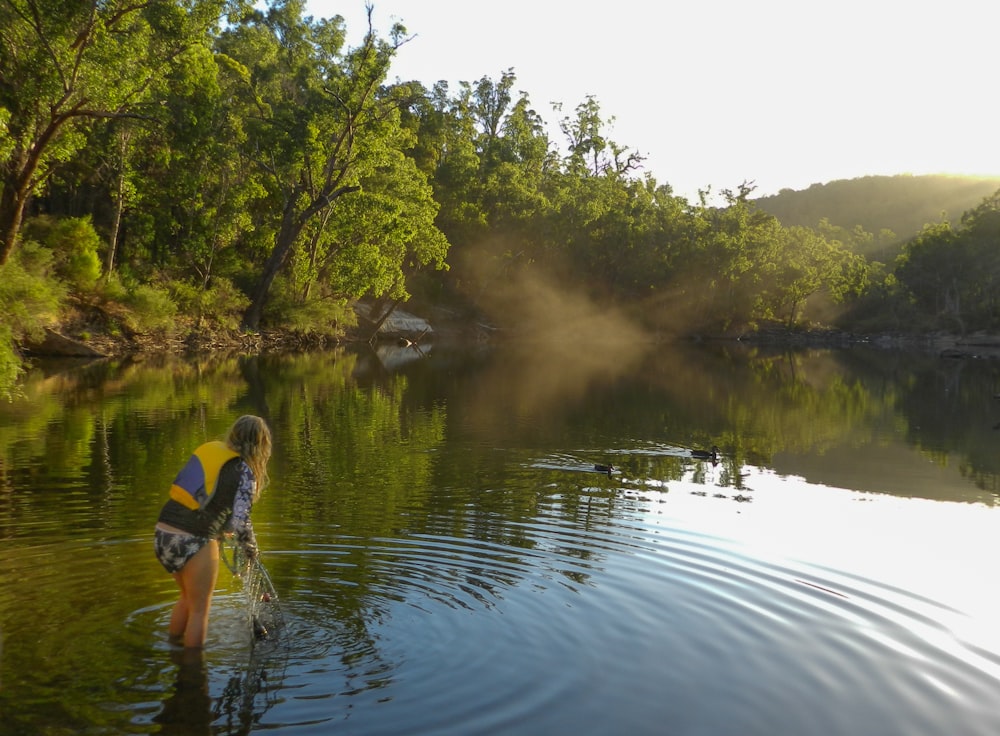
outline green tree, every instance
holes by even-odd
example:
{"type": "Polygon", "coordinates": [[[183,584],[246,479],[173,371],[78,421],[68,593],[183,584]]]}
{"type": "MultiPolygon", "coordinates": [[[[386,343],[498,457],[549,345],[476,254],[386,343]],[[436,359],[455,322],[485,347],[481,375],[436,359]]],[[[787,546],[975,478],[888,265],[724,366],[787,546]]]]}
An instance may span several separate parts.
{"type": "Polygon", "coordinates": [[[701,221],[688,244],[691,249],[682,259],[676,278],[692,284],[686,291],[697,308],[702,326],[717,330],[745,326],[761,316],[762,296],[766,285],[773,283],[782,240],[781,226],[775,218],[756,208],[748,197],[754,188],[752,183],[744,182],[737,191],[723,190],[726,206],[718,208],[702,207],[698,216],[701,221]]]}
{"type": "Polygon", "coordinates": [[[788,328],[796,324],[805,301],[824,286],[830,265],[832,247],[824,238],[810,228],[792,227],[785,230],[781,253],[772,270],[773,280],[762,296],[760,311],[762,318],[783,318],[788,328]]]}
{"type": "Polygon", "coordinates": [[[973,278],[976,265],[969,260],[965,251],[958,246],[958,237],[949,222],[926,227],[921,233],[906,244],[902,253],[897,260],[895,275],[908,291],[917,306],[924,314],[935,318],[944,317],[964,330],[961,313],[962,292],[961,285],[966,279],[973,278]]]}
{"type": "Polygon", "coordinates": [[[962,216],[959,236],[964,249],[968,251],[970,259],[977,264],[976,278],[969,283],[972,317],[977,328],[994,329],[1000,326],[1000,246],[1000,190],[962,216]]]}
{"type": "Polygon", "coordinates": [[[957,228],[946,222],[927,227],[917,237],[906,243],[896,265],[895,275],[924,315],[949,325],[957,325],[960,330],[977,329],[992,329],[1000,326],[1000,254],[996,245],[1000,240],[1000,192],[997,192],[963,215],[957,228]]]}
{"type": "Polygon", "coordinates": [[[444,268],[449,243],[433,222],[438,208],[426,179],[416,168],[415,162],[403,154],[398,145],[382,147],[380,161],[374,164],[369,172],[358,178],[361,189],[357,194],[344,198],[313,225],[305,247],[297,251],[293,259],[294,294],[302,294],[297,303],[307,304],[311,298],[342,303],[365,296],[388,299],[398,303],[410,297],[406,285],[409,276],[424,267],[444,268]]]}
{"type": "Polygon", "coordinates": [[[471,101],[471,87],[467,84],[461,85],[459,93],[452,97],[447,82],[440,82],[428,93],[419,85],[410,82],[411,104],[405,108],[404,122],[414,133],[414,144],[409,153],[432,183],[435,199],[441,207],[436,221],[451,243],[466,244],[481,236],[486,226],[486,219],[479,204],[480,198],[479,174],[480,160],[474,119],[470,111],[471,101]]]}
{"type": "Polygon", "coordinates": [[[242,95],[245,84],[231,60],[223,54],[214,54],[210,49],[194,48],[184,53],[164,77],[160,89],[165,103],[163,111],[164,123],[150,132],[136,160],[138,188],[136,217],[131,220],[135,248],[143,251],[154,264],[170,267],[179,275],[206,290],[215,275],[247,281],[249,268],[240,246],[246,248],[256,228],[255,214],[266,205],[262,173],[241,155],[240,145],[247,140],[246,121],[254,112],[242,95]]]}
{"type": "Polygon", "coordinates": [[[150,115],[147,92],[166,61],[191,44],[206,43],[206,31],[217,23],[223,0],[184,3],[179,0],[158,0],[136,3],[125,0],[66,2],[59,0],[1,0],[0,5],[0,109],[7,118],[0,172],[0,264],[5,263],[13,250],[29,198],[41,188],[58,165],[71,157],[86,143],[85,128],[95,120],[150,115]]]}
{"type": "MultiPolygon", "coordinates": [[[[303,17],[303,0],[281,0],[271,3],[265,12],[255,10],[221,37],[220,49],[239,71],[256,113],[247,125],[247,139],[241,150],[262,171],[270,218],[262,225],[273,235],[251,294],[251,302],[244,316],[244,327],[257,329],[272,285],[300,246],[321,235],[328,211],[343,196],[360,192],[363,180],[372,181],[393,156],[390,150],[407,146],[398,113],[402,100],[380,88],[393,57],[405,38],[405,28],[396,24],[387,40],[379,39],[372,29],[369,7],[369,27],[360,46],[345,50],[345,31],[342,17],[316,21],[303,17]]],[[[417,177],[415,166],[407,171],[417,177]]]]}
{"type": "MultiPolygon", "coordinates": [[[[641,155],[608,139],[605,135],[614,122],[614,117],[604,120],[601,116],[600,104],[594,96],[589,96],[575,108],[576,118],[565,117],[558,123],[568,143],[567,171],[571,174],[597,176],[604,174],[622,176],[636,169],[644,159],[641,155]]],[[[555,110],[561,110],[561,105],[557,105],[555,110]]]]}

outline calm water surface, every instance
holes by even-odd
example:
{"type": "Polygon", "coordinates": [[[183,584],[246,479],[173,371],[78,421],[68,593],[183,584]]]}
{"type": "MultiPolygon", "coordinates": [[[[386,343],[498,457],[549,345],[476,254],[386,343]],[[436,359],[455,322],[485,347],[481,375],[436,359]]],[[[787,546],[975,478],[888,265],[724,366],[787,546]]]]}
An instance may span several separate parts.
{"type": "Polygon", "coordinates": [[[16,400],[0,405],[0,733],[5,734],[481,734],[991,735],[1000,733],[999,432],[998,365],[865,350],[770,353],[731,346],[645,348],[543,344],[460,352],[448,349],[328,353],[275,357],[37,365],[16,400]],[[195,445],[222,432],[238,413],[265,414],[276,433],[271,485],[253,515],[286,626],[263,645],[252,646],[240,582],[222,571],[205,656],[191,659],[170,648],[164,636],[175,587],[151,554],[152,525],[174,473],[195,445]],[[689,454],[714,444],[722,450],[717,464],[689,454]],[[594,472],[594,463],[615,465],[613,474],[594,472]]]}

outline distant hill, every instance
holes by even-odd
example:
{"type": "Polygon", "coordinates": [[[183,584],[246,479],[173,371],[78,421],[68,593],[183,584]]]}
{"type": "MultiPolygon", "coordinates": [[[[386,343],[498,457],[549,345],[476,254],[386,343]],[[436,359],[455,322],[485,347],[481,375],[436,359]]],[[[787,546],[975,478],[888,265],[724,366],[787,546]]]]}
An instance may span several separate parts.
{"type": "Polygon", "coordinates": [[[1000,178],[983,178],[937,175],[900,175],[896,176],[872,176],[813,185],[804,190],[783,189],[778,194],[754,200],[759,208],[773,215],[785,226],[797,225],[815,228],[824,216],[831,224],[851,229],[859,225],[866,231],[876,235],[883,229],[889,229],[902,241],[908,240],[926,225],[941,222],[943,218],[956,224],[963,214],[1000,189],[1000,178]]]}

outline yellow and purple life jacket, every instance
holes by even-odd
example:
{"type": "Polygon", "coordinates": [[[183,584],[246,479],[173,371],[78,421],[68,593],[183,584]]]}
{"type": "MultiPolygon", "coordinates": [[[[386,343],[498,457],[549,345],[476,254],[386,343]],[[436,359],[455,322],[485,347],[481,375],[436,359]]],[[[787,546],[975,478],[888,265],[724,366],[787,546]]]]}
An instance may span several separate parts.
{"type": "Polygon", "coordinates": [[[239,453],[233,451],[222,441],[210,441],[198,447],[177,475],[170,489],[170,498],[190,509],[196,511],[205,508],[215,491],[221,469],[225,463],[234,458],[239,457],[239,453]]]}

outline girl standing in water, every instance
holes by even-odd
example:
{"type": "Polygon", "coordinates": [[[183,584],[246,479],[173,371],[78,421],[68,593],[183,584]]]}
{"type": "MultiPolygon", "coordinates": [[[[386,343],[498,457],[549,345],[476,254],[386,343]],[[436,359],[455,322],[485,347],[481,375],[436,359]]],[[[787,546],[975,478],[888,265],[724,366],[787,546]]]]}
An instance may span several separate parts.
{"type": "Polygon", "coordinates": [[[249,560],[254,559],[258,551],[250,516],[251,508],[268,482],[267,466],[272,450],[271,433],[263,418],[245,414],[236,420],[222,441],[212,441],[199,446],[178,474],[170,490],[170,498],[162,507],[155,529],[155,552],[162,565],[176,580],[181,594],[172,611],[168,631],[171,640],[188,648],[202,648],[206,639],[210,606],[219,568],[219,536],[231,533],[249,560]]]}

